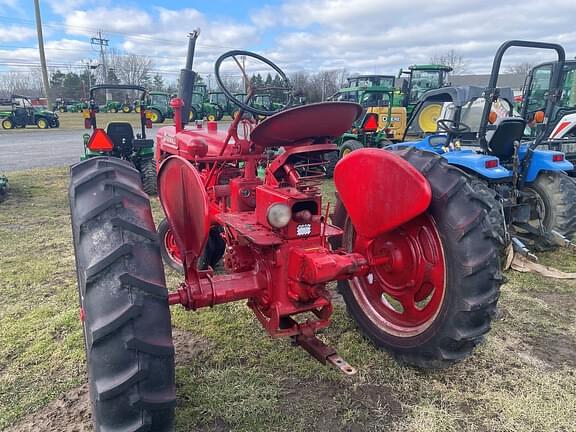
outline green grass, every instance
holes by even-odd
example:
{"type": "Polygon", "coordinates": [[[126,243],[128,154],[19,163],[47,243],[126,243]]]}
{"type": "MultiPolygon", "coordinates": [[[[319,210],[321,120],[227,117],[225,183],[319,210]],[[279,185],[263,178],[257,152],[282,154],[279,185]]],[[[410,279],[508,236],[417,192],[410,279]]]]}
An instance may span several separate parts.
{"type": "MultiPolygon", "coordinates": [[[[336,305],[333,325],[320,336],[360,371],[355,377],[345,377],[311,359],[303,350],[292,347],[287,339],[273,340],[266,335],[250,311],[241,302],[190,313],[177,306],[172,313],[177,336],[177,430],[252,431],[498,431],[574,431],[576,423],[576,281],[556,281],[531,274],[507,273],[509,282],[503,287],[499,315],[485,343],[468,360],[446,371],[422,371],[397,365],[387,353],[379,351],[359,335],[342,306],[336,305]]],[[[74,263],[67,198],[67,169],[61,168],[10,173],[11,196],[0,207],[0,429],[13,424],[86,380],[77,300],[74,263]]],[[[542,255],[543,262],[574,271],[575,258],[563,252],[542,255]]],[[[176,287],[180,280],[174,272],[168,271],[169,287],[176,287]]],[[[154,213],[160,217],[159,205],[154,202],[154,213]]],[[[327,183],[325,193],[332,189],[327,183]]]]}

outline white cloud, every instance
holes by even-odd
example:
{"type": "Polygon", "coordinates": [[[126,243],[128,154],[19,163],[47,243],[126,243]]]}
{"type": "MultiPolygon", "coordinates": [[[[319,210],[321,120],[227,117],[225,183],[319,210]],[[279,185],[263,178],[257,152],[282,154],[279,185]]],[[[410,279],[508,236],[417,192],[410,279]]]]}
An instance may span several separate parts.
{"type": "Polygon", "coordinates": [[[25,41],[32,38],[36,38],[36,32],[34,28],[15,25],[11,25],[13,26],[0,27],[0,42],[18,42],[25,41]]]}
{"type": "Polygon", "coordinates": [[[77,10],[69,12],[65,16],[65,23],[67,26],[67,33],[73,35],[86,35],[87,31],[103,29],[114,32],[126,33],[130,33],[144,29],[152,28],[152,19],[149,14],[138,9],[114,7],[111,8],[101,7],[89,10],[77,10]]]}

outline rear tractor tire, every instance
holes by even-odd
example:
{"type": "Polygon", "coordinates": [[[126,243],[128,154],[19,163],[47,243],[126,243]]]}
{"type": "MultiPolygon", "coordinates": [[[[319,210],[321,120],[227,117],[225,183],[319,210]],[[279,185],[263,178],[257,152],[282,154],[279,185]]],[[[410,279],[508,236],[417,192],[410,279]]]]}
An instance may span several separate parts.
{"type": "Polygon", "coordinates": [[[126,162],[112,158],[91,158],[72,167],[69,194],[79,293],[87,363],[93,422],[96,431],[172,431],[176,399],[174,353],[168,297],[160,252],[148,197],[143,191],[138,171],[126,162]]]}
{"type": "Polygon", "coordinates": [[[548,231],[555,230],[569,239],[573,239],[576,232],[576,182],[563,172],[551,172],[549,171],[540,173],[534,182],[526,186],[526,189],[535,193],[542,205],[544,218],[543,222],[544,228],[548,231]]]}
{"type": "Polygon", "coordinates": [[[355,231],[341,202],[337,202],[333,221],[345,231],[342,243],[343,249],[367,253],[388,255],[391,259],[387,264],[374,266],[368,275],[337,283],[344,298],[349,313],[363,334],[377,346],[387,350],[400,362],[422,368],[445,368],[468,357],[490,329],[490,323],[495,314],[502,278],[499,260],[500,246],[495,234],[498,230],[488,216],[492,204],[472,189],[467,175],[457,168],[449,165],[439,156],[413,149],[396,152],[422,173],[431,186],[433,198],[428,211],[398,228],[379,237],[370,245],[357,240],[355,231]]]}
{"type": "Polygon", "coordinates": [[[150,109],[150,118],[153,124],[154,123],[163,123],[165,119],[164,118],[164,117],[160,111],[156,109],[152,109],[151,111],[150,109]]]}
{"type": "Polygon", "coordinates": [[[157,177],[156,160],[150,159],[141,164],[140,171],[143,188],[144,192],[151,196],[153,195],[157,195],[157,177]]]}

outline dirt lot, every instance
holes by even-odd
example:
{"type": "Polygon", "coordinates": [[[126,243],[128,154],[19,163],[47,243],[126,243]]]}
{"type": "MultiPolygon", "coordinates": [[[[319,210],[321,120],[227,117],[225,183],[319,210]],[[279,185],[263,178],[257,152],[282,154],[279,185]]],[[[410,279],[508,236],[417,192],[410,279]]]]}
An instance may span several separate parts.
{"type": "MultiPolygon", "coordinates": [[[[235,303],[191,314],[177,307],[173,310],[177,356],[177,431],[185,431],[487,431],[576,431],[576,281],[555,281],[530,274],[507,273],[508,283],[503,287],[499,314],[485,343],[466,361],[446,371],[422,371],[397,365],[388,354],[376,350],[358,334],[343,307],[337,304],[334,323],[321,337],[337,348],[343,357],[360,370],[356,377],[347,378],[321,365],[285,340],[270,340],[244,305],[235,303]]],[[[0,207],[0,428],[12,431],[74,431],[91,430],[84,361],[67,198],[67,168],[18,171],[10,173],[11,195],[0,207]]],[[[575,270],[574,258],[563,252],[542,256],[544,262],[565,270],[575,270]]],[[[169,287],[177,286],[178,276],[168,272],[169,287]]]]}

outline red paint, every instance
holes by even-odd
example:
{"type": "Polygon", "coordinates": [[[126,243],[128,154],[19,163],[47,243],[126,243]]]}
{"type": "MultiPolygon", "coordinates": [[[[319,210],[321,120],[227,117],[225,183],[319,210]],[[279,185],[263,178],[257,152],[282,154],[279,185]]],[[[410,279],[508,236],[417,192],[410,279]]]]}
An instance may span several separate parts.
{"type": "MultiPolygon", "coordinates": [[[[418,256],[397,258],[373,253],[369,247],[348,252],[331,250],[325,238],[342,236],[342,230],[327,223],[320,188],[324,173],[321,155],[337,148],[330,138],[348,130],[361,111],[360,105],[345,103],[326,103],[309,105],[284,111],[257,124],[237,118],[226,133],[208,130],[213,126],[182,130],[172,126],[161,128],[157,137],[157,156],[159,164],[159,196],[173,233],[164,238],[166,248],[174,257],[181,256],[185,265],[185,279],[177,291],[170,294],[169,302],[193,309],[245,299],[265,329],[274,336],[312,335],[329,324],[332,311],[331,295],[326,285],[331,281],[365,277],[377,268],[393,265],[397,274],[403,274],[402,266],[406,265],[409,272],[420,272],[418,256]],[[211,225],[222,226],[226,249],[223,260],[227,275],[213,275],[211,271],[198,271],[195,263],[202,252],[211,225]],[[270,227],[267,217],[271,206],[281,202],[292,210],[292,219],[282,228],[270,227]],[[283,153],[265,154],[264,149],[283,145],[283,153]],[[266,164],[264,180],[256,176],[258,164],[266,164]],[[309,314],[306,320],[295,318],[304,313],[309,314]]],[[[359,233],[378,239],[382,234],[397,241],[395,233],[400,225],[409,225],[412,218],[420,221],[405,229],[415,236],[415,227],[430,223],[421,215],[430,203],[431,191],[424,178],[408,163],[391,153],[372,149],[354,152],[337,166],[335,178],[337,188],[359,233]]],[[[431,251],[438,246],[429,242],[431,251]]]]}
{"type": "Polygon", "coordinates": [[[555,138],[557,136],[572,123],[568,121],[560,122],[553,132],[551,136],[551,138],[555,138]]]}
{"type": "Polygon", "coordinates": [[[369,310],[375,322],[385,331],[404,337],[414,336],[424,331],[440,310],[445,293],[445,260],[439,235],[432,219],[424,213],[395,230],[383,234],[374,239],[356,236],[352,250],[366,257],[373,264],[367,274],[353,279],[352,287],[353,293],[365,310],[369,310]]]}
{"type": "Polygon", "coordinates": [[[336,188],[357,232],[363,236],[371,238],[402,225],[425,211],[431,202],[431,191],[428,182],[414,167],[404,160],[390,152],[379,149],[365,148],[354,151],[339,161],[335,168],[334,179],[336,188]]]}

